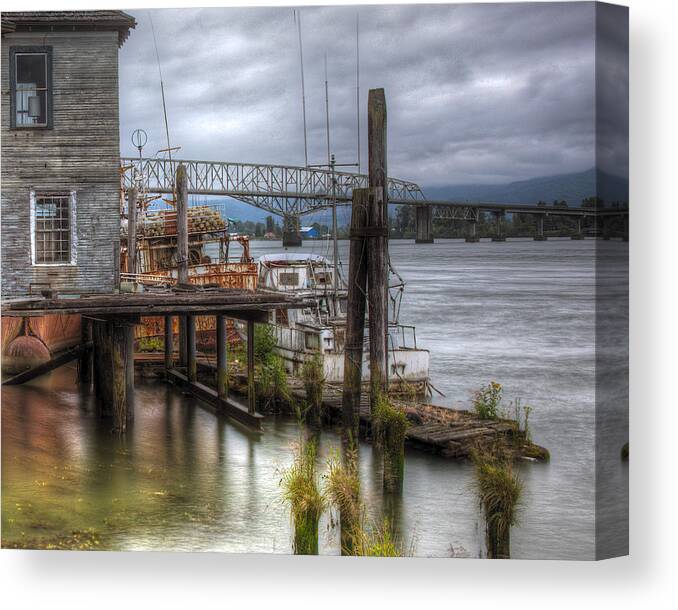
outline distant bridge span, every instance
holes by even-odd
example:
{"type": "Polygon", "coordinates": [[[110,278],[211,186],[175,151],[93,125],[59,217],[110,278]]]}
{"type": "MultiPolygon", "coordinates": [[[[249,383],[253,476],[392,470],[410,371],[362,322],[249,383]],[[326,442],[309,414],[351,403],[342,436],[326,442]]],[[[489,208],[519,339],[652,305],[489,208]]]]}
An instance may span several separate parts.
{"type": "MultiPolygon", "coordinates": [[[[148,194],[173,194],[174,179],[179,163],[184,165],[188,179],[188,192],[192,194],[230,197],[284,218],[284,242],[293,245],[301,243],[298,234],[299,218],[303,215],[331,207],[334,199],[340,205],[351,205],[353,189],[368,187],[368,175],[338,171],[325,168],[210,161],[121,157],[121,186],[123,190],[141,184],[148,194]],[[285,242],[285,233],[289,236],[290,241],[285,242]]],[[[537,219],[537,239],[545,239],[544,218],[550,216],[569,216],[577,219],[577,235],[582,236],[584,219],[597,216],[596,226],[603,227],[605,217],[624,217],[624,228],[628,230],[627,209],[603,209],[514,203],[470,202],[428,200],[417,183],[392,178],[388,178],[389,203],[416,206],[416,229],[418,242],[428,243],[433,240],[433,220],[468,220],[470,229],[469,241],[477,241],[476,226],[482,213],[489,212],[496,217],[496,240],[503,240],[503,219],[506,214],[529,214],[537,219]]]]}

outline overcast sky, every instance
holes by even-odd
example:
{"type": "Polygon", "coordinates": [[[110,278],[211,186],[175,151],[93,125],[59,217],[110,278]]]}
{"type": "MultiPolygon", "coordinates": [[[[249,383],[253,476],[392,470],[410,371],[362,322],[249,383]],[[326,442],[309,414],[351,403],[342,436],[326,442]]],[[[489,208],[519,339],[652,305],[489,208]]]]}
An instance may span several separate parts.
{"type": "MultiPolygon", "coordinates": [[[[432,186],[465,183],[496,183],[588,169],[594,166],[594,9],[591,3],[550,4],[529,3],[501,5],[413,5],[353,7],[309,7],[301,8],[310,164],[326,162],[324,75],[324,58],[327,53],[330,104],[331,148],[340,163],[356,161],[356,13],[360,21],[360,100],[362,159],[366,160],[366,116],[368,88],[385,87],[388,112],[389,175],[432,186]]],[[[129,10],[138,23],[120,53],[121,141],[123,154],[134,154],[129,135],[138,126],[148,132],[147,156],[166,145],[158,71],[151,27],[152,16],[165,86],[171,143],[181,146],[180,158],[304,165],[299,49],[292,8],[197,9],[129,10]]],[[[626,146],[611,146],[607,170],[625,174],[626,146]]],[[[610,52],[606,59],[619,77],[620,96],[628,95],[623,79],[627,67],[610,52]]]]}

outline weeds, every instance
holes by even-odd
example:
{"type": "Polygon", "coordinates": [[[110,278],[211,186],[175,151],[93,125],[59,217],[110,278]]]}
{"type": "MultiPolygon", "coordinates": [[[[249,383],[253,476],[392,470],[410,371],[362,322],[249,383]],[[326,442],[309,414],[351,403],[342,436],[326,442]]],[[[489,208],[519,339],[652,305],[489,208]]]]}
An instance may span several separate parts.
{"type": "Polygon", "coordinates": [[[476,481],[480,505],[485,517],[487,552],[488,558],[510,558],[510,528],[517,523],[517,510],[523,491],[522,483],[517,475],[513,471],[510,459],[506,455],[503,450],[495,448],[493,452],[477,450],[473,456],[476,472],[476,481]]]}
{"type": "Polygon", "coordinates": [[[320,517],[325,507],[325,498],[320,488],[318,476],[316,470],[316,445],[313,441],[305,444],[299,443],[295,449],[294,459],[292,465],[283,471],[280,482],[283,492],[283,502],[289,505],[294,528],[294,536],[293,549],[295,554],[302,555],[318,555],[318,525],[320,517]]]}
{"type": "Polygon", "coordinates": [[[388,491],[396,491],[401,490],[404,472],[404,446],[405,436],[409,423],[403,410],[394,406],[385,396],[379,396],[372,415],[372,423],[376,444],[383,449],[384,466],[383,473],[384,488],[388,491]]]}
{"type": "Polygon", "coordinates": [[[325,384],[325,379],[323,366],[323,362],[320,356],[316,354],[310,359],[304,362],[301,372],[304,385],[307,403],[313,424],[319,427],[322,421],[322,407],[323,395],[325,384]]]}
{"type": "Polygon", "coordinates": [[[492,380],[488,385],[482,387],[473,394],[473,405],[475,413],[482,419],[497,419],[499,414],[499,408],[502,398],[503,389],[502,385],[492,380]]]}
{"type": "Polygon", "coordinates": [[[290,404],[292,398],[287,379],[287,375],[282,358],[272,353],[265,363],[260,366],[257,394],[266,409],[270,411],[278,411],[290,404]]]}

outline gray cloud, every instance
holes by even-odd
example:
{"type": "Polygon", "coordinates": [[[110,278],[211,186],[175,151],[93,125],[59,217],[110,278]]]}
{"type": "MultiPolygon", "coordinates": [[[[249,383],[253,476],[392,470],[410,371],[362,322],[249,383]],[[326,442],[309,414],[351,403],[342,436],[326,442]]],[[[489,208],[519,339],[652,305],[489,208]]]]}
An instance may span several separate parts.
{"type": "MultiPolygon", "coordinates": [[[[324,55],[328,56],[332,149],[340,163],[356,159],[355,21],[357,10],[360,16],[362,158],[366,159],[366,109],[368,88],[385,87],[388,105],[390,174],[427,185],[500,182],[591,168],[595,162],[595,108],[594,7],[592,3],[419,5],[344,7],[305,7],[302,11],[310,163],[325,162],[324,55]]],[[[303,164],[303,141],[297,35],[291,8],[168,9],[152,11],[165,86],[172,144],[181,146],[182,158],[303,164]]],[[[128,137],[133,129],[143,127],[149,134],[148,155],[165,146],[159,79],[148,11],[131,11],[139,22],[120,54],[121,140],[123,154],[134,154],[128,137]]],[[[605,57],[615,71],[613,52],[605,57]]],[[[613,158],[624,160],[624,151],[613,158]]]]}

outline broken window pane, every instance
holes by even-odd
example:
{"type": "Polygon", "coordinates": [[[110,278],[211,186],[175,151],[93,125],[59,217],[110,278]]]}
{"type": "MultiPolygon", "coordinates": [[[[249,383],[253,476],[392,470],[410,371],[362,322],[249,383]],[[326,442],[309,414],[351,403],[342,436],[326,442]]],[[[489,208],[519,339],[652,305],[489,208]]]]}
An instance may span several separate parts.
{"type": "Polygon", "coordinates": [[[47,53],[17,53],[15,57],[16,99],[16,126],[42,126],[47,125],[47,53]]]}

